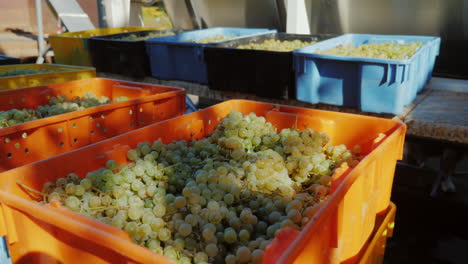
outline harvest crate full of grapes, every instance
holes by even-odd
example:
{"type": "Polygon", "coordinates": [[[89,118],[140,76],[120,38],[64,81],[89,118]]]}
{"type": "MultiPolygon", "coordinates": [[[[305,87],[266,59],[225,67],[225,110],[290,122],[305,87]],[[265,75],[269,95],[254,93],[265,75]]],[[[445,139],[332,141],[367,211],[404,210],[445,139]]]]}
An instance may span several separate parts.
{"type": "MultiPolygon", "coordinates": [[[[34,221],[67,209],[53,209],[62,205],[70,211],[61,216],[68,226],[74,223],[86,223],[96,229],[87,234],[93,237],[93,247],[108,248],[107,244],[100,242],[105,237],[112,237],[115,250],[107,256],[109,261],[119,258],[140,262],[175,260],[180,263],[226,262],[231,263],[273,263],[280,252],[275,247],[287,249],[291,244],[277,236],[280,230],[303,230],[307,235],[296,237],[293,241],[312,248],[328,245],[330,237],[322,237],[323,242],[309,241],[313,234],[320,236],[321,228],[314,223],[322,221],[322,226],[336,225],[339,239],[346,242],[337,248],[326,246],[327,251],[314,256],[317,261],[344,260],[357,254],[372,230],[373,226],[361,226],[360,221],[374,222],[377,213],[385,211],[389,204],[390,187],[387,183],[392,181],[395,160],[400,156],[405,126],[397,121],[236,100],[223,103],[194,113],[146,127],[82,149],[41,162],[8,171],[0,180],[0,195],[11,207],[14,217],[23,219],[39,208],[42,212],[34,221]],[[347,205],[343,199],[356,199],[354,192],[364,187],[369,191],[358,204],[347,205]],[[351,220],[356,211],[360,211],[363,206],[370,211],[360,219],[351,220]],[[332,215],[337,205],[345,210],[334,217],[345,220],[335,222],[332,215]],[[362,234],[358,236],[347,236],[350,227],[358,228],[362,234]],[[362,173],[378,177],[379,181],[363,181],[362,173]],[[388,167],[389,171],[383,174],[372,171],[375,166],[388,167]],[[65,160],[88,159],[87,166],[80,162],[71,164],[65,160]],[[26,212],[18,212],[18,203],[27,204],[26,212]],[[51,165],[56,168],[53,173],[44,174],[51,165]],[[102,223],[112,226],[97,232],[102,223]],[[336,132],[348,128],[348,136],[336,132]],[[351,129],[357,121],[362,127],[351,129]],[[363,134],[358,142],[353,137],[363,134]],[[11,192],[19,196],[13,199],[11,192]],[[100,222],[90,221],[87,216],[100,222]],[[375,131],[365,135],[364,131],[375,131]]],[[[75,244],[84,239],[75,225],[70,231],[75,244]]],[[[20,250],[22,243],[11,247],[12,251],[20,250]]],[[[282,255],[282,259],[300,257],[300,256],[282,255]]]]}

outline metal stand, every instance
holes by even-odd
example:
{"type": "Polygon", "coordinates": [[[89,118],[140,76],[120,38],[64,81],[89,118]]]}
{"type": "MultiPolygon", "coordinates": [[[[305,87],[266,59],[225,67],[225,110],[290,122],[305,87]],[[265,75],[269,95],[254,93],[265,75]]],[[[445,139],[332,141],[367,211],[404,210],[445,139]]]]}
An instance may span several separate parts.
{"type": "MultiPolygon", "coordinates": [[[[74,0],[48,0],[54,10],[57,14],[60,22],[66,27],[67,31],[73,32],[74,31],[79,31],[93,29],[95,28],[88,16],[82,9],[78,3],[74,0]]],[[[37,64],[41,64],[45,61],[44,57],[48,55],[54,55],[50,49],[50,45],[45,46],[44,40],[45,42],[43,27],[42,9],[42,5],[41,0],[35,0],[36,14],[38,30],[38,57],[36,61],[37,64]]]]}

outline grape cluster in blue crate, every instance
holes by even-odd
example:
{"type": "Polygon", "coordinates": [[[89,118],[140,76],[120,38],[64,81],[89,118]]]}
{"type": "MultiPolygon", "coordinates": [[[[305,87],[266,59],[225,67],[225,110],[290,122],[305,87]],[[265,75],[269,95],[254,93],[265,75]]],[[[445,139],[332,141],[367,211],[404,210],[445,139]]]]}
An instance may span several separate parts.
{"type": "Polygon", "coordinates": [[[218,41],[231,39],[237,36],[233,35],[228,36],[222,35],[217,35],[212,37],[201,38],[197,40],[189,39],[190,40],[185,40],[185,42],[205,43],[217,42],[218,41]]]}
{"type": "Polygon", "coordinates": [[[131,34],[127,36],[119,38],[121,40],[134,41],[138,41],[145,40],[150,38],[154,38],[164,36],[174,35],[174,33],[172,32],[153,32],[146,35],[140,36],[137,35],[139,34],[131,34]]]}
{"type": "Polygon", "coordinates": [[[289,52],[311,45],[316,42],[310,42],[298,40],[293,40],[289,41],[285,40],[284,41],[272,39],[268,40],[266,40],[261,43],[253,43],[245,44],[237,46],[238,49],[248,49],[263,50],[272,51],[285,52],[289,52]]]}
{"type": "Polygon", "coordinates": [[[400,60],[407,59],[413,56],[422,46],[422,42],[413,42],[406,44],[400,44],[392,42],[384,42],[386,43],[375,44],[377,43],[363,44],[356,47],[351,43],[344,45],[340,45],[336,47],[323,51],[316,51],[316,53],[321,54],[336,55],[358,57],[378,58],[385,59],[391,59],[400,60]]]}
{"type": "Polygon", "coordinates": [[[218,124],[213,132],[202,140],[176,141],[165,145],[162,141],[142,142],[127,152],[128,163],[121,164],[109,159],[104,167],[80,176],[72,173],[53,182],[44,183],[43,191],[43,203],[59,201],[72,210],[124,230],[138,244],[180,263],[261,263],[265,249],[281,228],[289,227],[299,230],[306,224],[329,194],[333,171],[344,162],[355,167],[360,157],[347,149],[344,145],[332,146],[325,134],[313,130],[283,129],[278,133],[275,127],[263,118],[252,113],[247,115],[232,111],[218,124]]]}

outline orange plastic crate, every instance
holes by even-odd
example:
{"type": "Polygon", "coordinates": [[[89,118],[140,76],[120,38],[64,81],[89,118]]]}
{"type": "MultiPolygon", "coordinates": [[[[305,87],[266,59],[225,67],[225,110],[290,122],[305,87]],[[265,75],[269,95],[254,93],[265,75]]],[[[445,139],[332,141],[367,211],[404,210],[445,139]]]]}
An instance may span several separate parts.
{"type": "Polygon", "coordinates": [[[140,142],[161,140],[165,143],[181,139],[202,138],[214,129],[218,122],[233,109],[246,114],[252,112],[264,117],[279,129],[296,126],[300,129],[310,128],[327,133],[333,144],[346,144],[349,148],[359,144],[366,157],[353,169],[338,169],[333,177],[331,197],[321,207],[302,232],[283,230],[265,252],[264,263],[339,263],[345,261],[357,261],[358,255],[373,231],[376,215],[385,212],[388,207],[396,160],[401,158],[406,127],[403,123],[393,120],[333,112],[284,106],[241,100],[231,100],[200,111],[148,126],[132,132],[46,160],[11,170],[0,174],[0,202],[3,208],[4,227],[0,227],[0,235],[7,235],[13,261],[36,259],[43,256],[67,263],[133,262],[152,263],[170,263],[167,259],[133,243],[123,231],[65,209],[57,205],[39,205],[16,181],[36,189],[41,189],[43,184],[73,172],[83,177],[87,172],[103,167],[109,158],[121,163],[127,162],[125,153],[140,142]]]}
{"type": "Polygon", "coordinates": [[[0,172],[53,156],[109,138],[135,129],[150,124],[181,115],[185,112],[185,91],[178,88],[129,82],[100,78],[88,79],[50,85],[4,91],[0,92],[0,111],[12,109],[34,108],[48,103],[50,97],[65,94],[69,98],[80,96],[89,91],[98,96],[105,96],[112,100],[120,96],[125,96],[132,100],[117,103],[113,103],[41,119],[28,122],[5,128],[0,128],[0,172]]]}
{"type": "Polygon", "coordinates": [[[372,239],[364,246],[363,254],[358,263],[361,264],[381,264],[383,263],[387,238],[392,237],[395,224],[395,217],[397,208],[395,204],[391,203],[386,214],[379,216],[376,222],[375,227],[375,231],[372,236],[372,239]]]}

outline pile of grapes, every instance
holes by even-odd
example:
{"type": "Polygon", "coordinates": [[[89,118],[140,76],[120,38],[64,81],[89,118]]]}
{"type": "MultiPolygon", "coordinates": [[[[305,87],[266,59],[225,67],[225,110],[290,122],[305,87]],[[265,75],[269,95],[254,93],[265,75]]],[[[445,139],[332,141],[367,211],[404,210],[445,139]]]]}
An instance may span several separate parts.
{"type": "Polygon", "coordinates": [[[347,45],[340,45],[334,48],[328,50],[322,51],[316,51],[316,53],[320,54],[339,55],[344,56],[363,57],[400,60],[409,58],[413,56],[416,52],[416,51],[422,47],[422,42],[414,42],[406,44],[400,44],[392,42],[386,42],[384,43],[376,44],[374,43],[361,45],[355,48],[353,44],[351,43],[347,45]]]}
{"type": "Polygon", "coordinates": [[[227,36],[221,35],[216,35],[216,36],[204,38],[202,38],[196,41],[192,39],[184,41],[187,42],[204,43],[208,43],[231,39],[237,36],[233,35],[227,36]]]}
{"type": "Polygon", "coordinates": [[[0,78],[5,77],[17,76],[22,75],[40,74],[53,72],[56,70],[44,69],[12,69],[12,70],[1,72],[0,73],[0,78]]]}
{"type": "MultiPolygon", "coordinates": [[[[84,94],[83,97],[76,97],[72,99],[68,99],[66,95],[60,95],[56,97],[50,97],[49,104],[40,106],[36,109],[21,109],[23,110],[13,109],[5,111],[0,111],[0,128],[3,128],[38,119],[61,114],[101,105],[112,102],[107,97],[103,96],[99,98],[91,91],[84,94]]],[[[118,102],[128,100],[127,97],[122,96],[115,99],[114,102],[118,102]]]]}
{"type": "Polygon", "coordinates": [[[299,40],[285,41],[270,39],[271,40],[266,40],[262,43],[251,43],[237,46],[238,49],[246,49],[265,50],[269,51],[288,52],[305,47],[311,45],[315,42],[308,42],[299,40]]]}
{"type": "Polygon", "coordinates": [[[234,111],[223,119],[208,137],[198,141],[175,141],[166,145],[160,141],[139,143],[136,149],[129,150],[127,154],[128,164],[118,164],[112,160],[108,160],[105,167],[88,173],[84,179],[73,173],[52,182],[45,183],[42,191],[43,203],[59,201],[72,210],[127,231],[134,242],[180,263],[261,263],[266,246],[273,240],[278,230],[289,227],[299,230],[308,222],[328,195],[333,170],[344,162],[358,163],[356,157],[343,145],[331,146],[327,135],[311,130],[284,129],[278,134],[272,124],[252,113],[244,116],[234,111]]]}
{"type": "Polygon", "coordinates": [[[168,32],[162,33],[154,32],[147,35],[139,36],[136,34],[132,34],[125,37],[120,38],[120,40],[135,41],[139,41],[148,39],[153,38],[164,36],[174,35],[174,33],[172,32],[168,32]]]}

